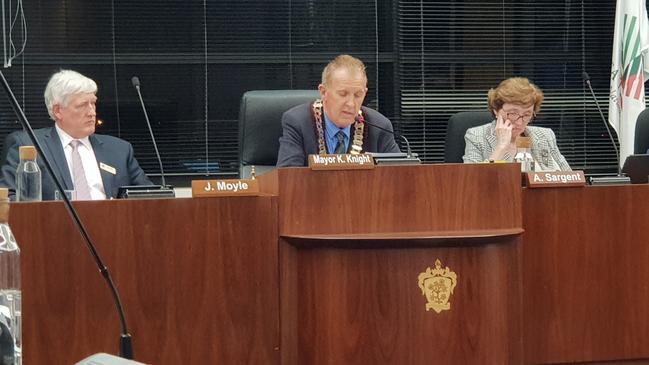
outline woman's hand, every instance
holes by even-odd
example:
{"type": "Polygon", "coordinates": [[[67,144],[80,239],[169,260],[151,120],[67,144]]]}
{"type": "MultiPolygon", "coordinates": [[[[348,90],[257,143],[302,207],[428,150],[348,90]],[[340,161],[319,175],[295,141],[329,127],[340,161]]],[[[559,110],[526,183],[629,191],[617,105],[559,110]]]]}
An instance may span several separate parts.
{"type": "Polygon", "coordinates": [[[512,123],[508,120],[504,119],[500,113],[496,113],[496,122],[495,133],[497,144],[495,148],[488,159],[492,160],[502,160],[511,146],[512,130],[512,123]]]}
{"type": "Polygon", "coordinates": [[[508,120],[504,119],[500,113],[498,113],[496,122],[495,133],[497,141],[497,147],[504,149],[508,147],[511,142],[512,134],[512,123],[508,120]]]}

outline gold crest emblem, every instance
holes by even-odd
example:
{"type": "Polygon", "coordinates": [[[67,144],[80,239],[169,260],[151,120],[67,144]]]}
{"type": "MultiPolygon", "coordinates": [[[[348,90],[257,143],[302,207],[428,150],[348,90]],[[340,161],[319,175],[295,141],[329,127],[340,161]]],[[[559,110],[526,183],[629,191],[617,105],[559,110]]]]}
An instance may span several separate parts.
{"type": "Polygon", "coordinates": [[[444,310],[450,310],[451,303],[449,301],[452,295],[457,282],[457,274],[447,267],[443,268],[441,262],[438,258],[435,262],[435,269],[428,267],[425,272],[420,273],[418,277],[418,285],[427,300],[426,307],[426,311],[433,309],[437,314],[444,310]]]}

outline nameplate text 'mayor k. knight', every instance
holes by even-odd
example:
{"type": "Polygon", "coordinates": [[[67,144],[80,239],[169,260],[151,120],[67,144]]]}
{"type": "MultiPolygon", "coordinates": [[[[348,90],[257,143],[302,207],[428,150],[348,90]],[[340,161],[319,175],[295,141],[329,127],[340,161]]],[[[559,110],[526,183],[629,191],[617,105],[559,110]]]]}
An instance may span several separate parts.
{"type": "Polygon", "coordinates": [[[367,154],[325,154],[321,155],[317,154],[313,154],[308,157],[309,168],[313,170],[336,170],[359,169],[374,169],[374,160],[372,156],[367,154]]]}

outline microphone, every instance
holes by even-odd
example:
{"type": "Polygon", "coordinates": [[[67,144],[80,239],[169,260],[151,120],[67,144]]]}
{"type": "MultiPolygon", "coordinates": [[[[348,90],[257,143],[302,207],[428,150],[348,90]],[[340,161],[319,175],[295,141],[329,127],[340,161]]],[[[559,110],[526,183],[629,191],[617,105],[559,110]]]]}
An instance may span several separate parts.
{"type": "Polygon", "coordinates": [[[417,154],[413,154],[410,146],[409,142],[406,137],[399,133],[394,132],[394,131],[384,127],[382,127],[365,119],[364,123],[372,127],[388,133],[393,136],[397,136],[401,138],[404,142],[406,146],[407,153],[405,155],[402,153],[371,153],[373,156],[376,164],[420,164],[421,160],[417,156],[417,154]]]}
{"type": "Polygon", "coordinates": [[[582,73],[582,78],[588,87],[589,90],[596,105],[597,109],[606,128],[609,137],[613,145],[616,154],[617,170],[617,176],[613,177],[590,177],[591,184],[595,185],[600,184],[629,184],[630,180],[629,177],[623,175],[621,171],[620,162],[620,157],[618,148],[608,123],[604,115],[596,97],[593,89],[591,85],[589,74],[584,70],[582,73]]]}
{"type": "Polygon", "coordinates": [[[406,152],[408,158],[413,158],[411,148],[409,142],[406,137],[401,134],[387,128],[382,127],[375,124],[364,119],[364,123],[373,127],[374,128],[384,131],[391,134],[391,135],[396,136],[402,138],[406,146],[407,152],[407,154],[406,152]]]}
{"type": "Polygon", "coordinates": [[[133,85],[137,92],[142,109],[144,114],[148,129],[149,130],[153,145],[159,165],[160,170],[161,174],[161,184],[163,189],[167,187],[161,157],[159,153],[158,148],[152,129],[149,118],[140,90],[140,82],[138,76],[133,76],[131,80],[133,85]]]}
{"type": "Polygon", "coordinates": [[[83,238],[87,248],[94,260],[111,293],[118,314],[121,327],[119,346],[120,356],[127,359],[133,359],[133,350],[131,336],[128,330],[124,310],[120,298],[109,271],[100,256],[78,214],[72,205],[68,196],[64,192],[63,184],[53,170],[52,165],[39,142],[33,130],[3,73],[0,70],[0,81],[7,95],[8,100],[27,135],[37,150],[46,169],[50,175],[63,199],[64,204],[77,228],[83,238]]]}

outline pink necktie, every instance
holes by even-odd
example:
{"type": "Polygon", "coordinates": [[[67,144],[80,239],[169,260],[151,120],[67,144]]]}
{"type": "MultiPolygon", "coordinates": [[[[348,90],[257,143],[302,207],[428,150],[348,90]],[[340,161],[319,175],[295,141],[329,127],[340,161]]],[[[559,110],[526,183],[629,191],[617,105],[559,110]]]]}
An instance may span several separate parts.
{"type": "Polygon", "coordinates": [[[82,162],[78,149],[82,143],[78,140],[74,140],[69,143],[72,147],[71,161],[72,163],[72,173],[74,182],[74,186],[77,200],[91,200],[90,188],[87,181],[84,168],[82,162]]]}

